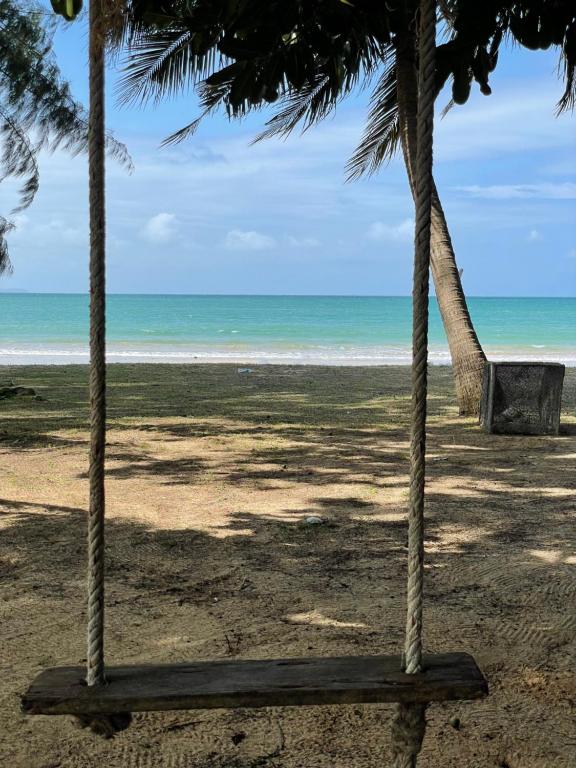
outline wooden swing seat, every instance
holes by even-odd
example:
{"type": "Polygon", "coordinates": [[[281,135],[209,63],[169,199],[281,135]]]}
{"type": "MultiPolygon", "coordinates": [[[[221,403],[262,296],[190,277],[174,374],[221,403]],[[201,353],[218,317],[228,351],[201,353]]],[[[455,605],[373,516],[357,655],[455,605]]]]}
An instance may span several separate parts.
{"type": "Polygon", "coordinates": [[[88,687],[84,679],[84,667],[58,667],[45,670],[37,676],[22,699],[22,708],[25,713],[35,715],[101,715],[128,712],[222,708],[404,702],[411,703],[482,698],[488,693],[487,683],[472,657],[464,652],[424,656],[425,672],[413,676],[401,672],[401,656],[365,656],[322,658],[293,658],[269,660],[228,660],[175,664],[119,666],[106,668],[107,685],[88,687]]]}

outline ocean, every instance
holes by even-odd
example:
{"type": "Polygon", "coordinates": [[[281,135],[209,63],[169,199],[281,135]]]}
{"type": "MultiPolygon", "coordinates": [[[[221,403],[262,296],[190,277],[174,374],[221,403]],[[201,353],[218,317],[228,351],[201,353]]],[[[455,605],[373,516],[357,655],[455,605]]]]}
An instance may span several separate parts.
{"type": "MultiPolygon", "coordinates": [[[[276,363],[351,365],[409,364],[410,360],[411,302],[409,297],[272,296],[109,295],[107,311],[108,358],[110,362],[232,362],[241,364],[276,363]]],[[[576,298],[469,298],[469,308],[480,339],[490,359],[557,361],[576,366],[576,298]]],[[[88,359],[88,296],[76,294],[0,293],[0,364],[55,364],[86,363],[88,359]]],[[[430,360],[433,365],[450,362],[447,343],[435,299],[431,299],[430,360]]]]}

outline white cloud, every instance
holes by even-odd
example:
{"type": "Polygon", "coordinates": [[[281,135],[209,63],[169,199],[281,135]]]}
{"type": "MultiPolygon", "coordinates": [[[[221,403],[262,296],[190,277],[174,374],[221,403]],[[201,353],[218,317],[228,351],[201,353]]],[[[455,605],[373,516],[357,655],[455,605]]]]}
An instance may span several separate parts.
{"type": "Polygon", "coordinates": [[[18,244],[27,241],[34,242],[34,246],[44,251],[46,245],[55,246],[61,248],[65,246],[81,246],[87,249],[89,240],[88,225],[81,223],[77,226],[72,226],[58,218],[51,218],[47,221],[36,223],[34,219],[23,213],[19,213],[10,219],[15,227],[8,235],[18,244]]]}
{"type": "Polygon", "coordinates": [[[406,219],[396,225],[391,225],[380,222],[374,222],[369,228],[367,235],[369,239],[379,241],[385,241],[408,242],[412,240],[414,236],[414,223],[413,219],[406,219]]]}
{"type": "Polygon", "coordinates": [[[54,219],[45,224],[41,224],[33,228],[35,232],[42,240],[49,242],[65,243],[72,245],[87,245],[89,238],[88,229],[80,227],[71,227],[58,219],[54,219]]]}
{"type": "Polygon", "coordinates": [[[11,217],[11,221],[16,227],[23,230],[30,221],[29,216],[23,213],[19,213],[11,217]]]}
{"type": "Polygon", "coordinates": [[[28,233],[30,221],[29,217],[25,213],[20,213],[13,216],[9,216],[8,220],[14,225],[14,229],[10,231],[10,238],[18,238],[28,233]]]}
{"type": "MultiPolygon", "coordinates": [[[[435,126],[435,161],[464,160],[468,162],[472,159],[501,156],[541,149],[548,151],[555,147],[573,147],[573,128],[567,115],[556,119],[554,114],[555,94],[551,92],[550,79],[531,82],[529,89],[514,83],[514,87],[494,88],[494,92],[488,99],[476,93],[465,106],[452,109],[444,120],[437,120],[435,126]]],[[[438,106],[444,106],[441,97],[438,106]]]]}
{"type": "MultiPolygon", "coordinates": [[[[350,105],[335,119],[284,142],[272,141],[250,146],[256,126],[236,123],[225,128],[221,122],[206,124],[202,147],[183,145],[158,152],[157,145],[166,129],[156,119],[136,134],[131,125],[142,127],[140,113],[111,113],[116,127],[128,141],[137,169],[132,177],[113,161],[108,164],[109,254],[115,260],[110,284],[112,290],[186,290],[212,292],[278,290],[278,262],[282,268],[282,289],[290,292],[302,289],[301,262],[309,259],[306,281],[312,291],[373,290],[373,284],[354,265],[358,256],[376,260],[378,249],[407,250],[412,238],[413,205],[400,156],[376,177],[344,185],[344,164],[360,138],[365,117],[358,105],[350,105]],[[142,245],[160,242],[158,238],[174,237],[169,246],[171,269],[158,276],[154,245],[139,249],[133,248],[135,232],[142,245]],[[189,233],[194,235],[196,252],[191,254],[189,233]],[[211,258],[197,258],[198,249],[211,258]]],[[[573,124],[553,116],[554,93],[531,83],[515,82],[505,91],[495,87],[493,96],[451,111],[437,126],[438,182],[454,235],[462,252],[477,250],[478,235],[509,237],[511,258],[521,264],[525,249],[538,250],[541,244],[526,241],[532,227],[544,233],[551,250],[566,265],[571,243],[568,205],[557,199],[511,200],[516,205],[502,205],[502,188],[495,199],[482,200],[469,192],[453,192],[455,184],[507,185],[520,193],[513,181],[556,182],[576,181],[561,159],[569,159],[573,140],[573,124]],[[546,162],[559,164],[555,176],[543,175],[546,162]]],[[[86,264],[67,239],[88,235],[85,157],[71,159],[61,152],[52,155],[42,154],[42,186],[22,234],[14,233],[12,255],[19,283],[25,288],[86,290],[86,264]],[[38,230],[58,218],[71,230],[64,238],[55,230],[38,230]],[[57,255],[49,274],[43,267],[47,251],[57,255]]],[[[406,259],[394,274],[385,274],[378,290],[401,293],[409,290],[410,259],[406,259]]],[[[491,290],[489,277],[473,277],[473,268],[467,268],[471,290],[491,290]]],[[[17,183],[1,185],[17,199],[17,183]]]]}
{"type": "Polygon", "coordinates": [[[229,231],[226,236],[224,243],[226,248],[232,250],[242,250],[259,251],[271,249],[276,246],[276,241],[270,236],[254,231],[247,231],[235,229],[229,231]]]}
{"type": "Polygon", "coordinates": [[[289,246],[296,248],[312,248],[320,246],[320,241],[316,238],[311,237],[297,238],[293,236],[287,236],[287,242],[289,246]]]}
{"type": "Polygon", "coordinates": [[[143,230],[142,235],[148,241],[154,243],[166,243],[173,239],[177,232],[178,226],[177,218],[175,214],[162,212],[150,218],[147,222],[143,230]]]}
{"type": "Polygon", "coordinates": [[[540,241],[544,238],[543,237],[540,231],[536,229],[531,229],[528,234],[528,238],[527,236],[528,241],[533,242],[540,241]]]}
{"type": "Polygon", "coordinates": [[[528,184],[508,184],[485,186],[478,185],[455,187],[458,191],[463,192],[477,198],[494,199],[576,199],[576,183],[566,182],[557,184],[550,183],[528,184]]]}

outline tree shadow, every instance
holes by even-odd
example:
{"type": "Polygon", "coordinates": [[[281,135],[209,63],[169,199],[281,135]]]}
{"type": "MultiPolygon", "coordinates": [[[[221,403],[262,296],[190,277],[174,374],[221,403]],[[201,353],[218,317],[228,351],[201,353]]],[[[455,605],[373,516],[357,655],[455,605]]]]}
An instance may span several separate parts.
{"type": "MultiPolygon", "coordinates": [[[[152,525],[112,510],[107,527],[107,645],[112,662],[172,661],[201,658],[396,653],[402,649],[405,615],[406,531],[405,513],[408,464],[409,378],[407,371],[264,368],[254,376],[241,378],[232,365],[205,370],[171,367],[112,366],[108,478],[118,492],[140,490],[142,506],[156,503],[145,494],[155,481],[172,487],[165,494],[182,493],[187,505],[177,528],[162,518],[152,525]],[[231,498],[241,491],[262,499],[259,512],[238,511],[232,502],[216,528],[209,518],[219,499],[204,503],[204,520],[195,507],[194,490],[209,472],[231,498]],[[281,506],[268,505],[268,492],[281,494],[281,506]],[[311,526],[305,519],[313,514],[323,522],[311,526]]],[[[495,763],[511,732],[518,734],[528,757],[555,754],[558,766],[568,765],[572,751],[568,690],[576,635],[576,569],[574,439],[575,375],[568,370],[564,405],[568,429],[558,438],[485,435],[472,421],[458,419],[453,398],[448,393],[449,370],[432,369],[426,511],[426,649],[472,651],[489,679],[492,692],[488,702],[433,707],[429,739],[442,738],[447,760],[456,762],[467,745],[495,763]],[[467,724],[451,741],[445,725],[453,714],[467,724]]],[[[39,488],[34,502],[0,499],[0,590],[4,615],[3,637],[13,672],[4,681],[10,700],[5,739],[41,751],[16,711],[17,695],[42,665],[80,662],[84,657],[85,509],[44,502],[39,488]]],[[[86,402],[77,392],[79,371],[35,372],[49,400],[8,406],[5,434],[27,436],[24,444],[6,442],[26,467],[29,449],[53,445],[55,451],[86,442],[86,402]]],[[[343,765],[355,756],[345,739],[362,731],[369,744],[382,744],[383,716],[362,709],[339,730],[321,711],[286,713],[288,754],[310,756],[332,727],[333,765],[343,765]]],[[[212,714],[188,732],[186,743],[199,754],[214,740],[232,765],[237,756],[218,740],[225,724],[250,731],[252,713],[212,714]]],[[[144,750],[144,742],[161,751],[168,736],[188,715],[144,715],[122,743],[144,750]]],[[[82,737],[60,725],[59,738],[50,740],[50,723],[42,747],[57,763],[59,743],[67,753],[82,747],[82,737]]],[[[113,753],[98,752],[102,765],[113,753]]]]}

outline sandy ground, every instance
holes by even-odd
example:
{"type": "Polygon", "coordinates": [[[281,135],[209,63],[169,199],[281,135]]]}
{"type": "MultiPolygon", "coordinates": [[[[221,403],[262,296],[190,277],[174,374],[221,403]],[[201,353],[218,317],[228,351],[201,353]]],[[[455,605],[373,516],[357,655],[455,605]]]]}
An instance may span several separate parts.
{"type": "MultiPolygon", "coordinates": [[[[108,486],[108,652],[111,663],[215,658],[395,652],[401,648],[403,629],[409,372],[401,368],[328,368],[264,366],[242,375],[235,366],[111,366],[108,486]],[[307,515],[319,514],[326,522],[312,528],[301,521],[307,515]]],[[[576,370],[566,373],[563,434],[557,438],[497,437],[483,434],[472,421],[457,418],[448,368],[431,371],[428,504],[426,644],[428,651],[463,650],[473,653],[489,680],[491,697],[477,703],[436,704],[429,709],[429,729],[419,765],[423,768],[560,768],[576,765],[576,370]],[[449,723],[456,715],[462,723],[458,730],[449,723]]],[[[130,729],[109,743],[75,727],[71,718],[27,718],[19,713],[19,695],[42,666],[84,661],[84,578],[86,495],[86,368],[79,367],[0,369],[0,380],[34,387],[46,400],[23,398],[0,402],[1,497],[0,502],[0,764],[12,768],[329,768],[388,766],[390,707],[377,706],[140,714],[130,729]]]]}

